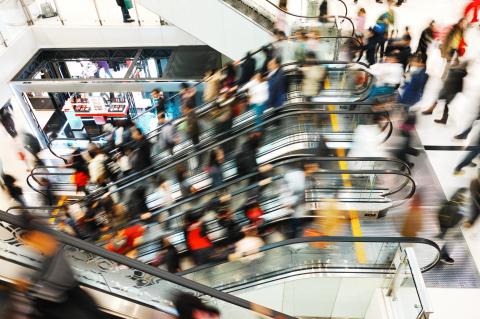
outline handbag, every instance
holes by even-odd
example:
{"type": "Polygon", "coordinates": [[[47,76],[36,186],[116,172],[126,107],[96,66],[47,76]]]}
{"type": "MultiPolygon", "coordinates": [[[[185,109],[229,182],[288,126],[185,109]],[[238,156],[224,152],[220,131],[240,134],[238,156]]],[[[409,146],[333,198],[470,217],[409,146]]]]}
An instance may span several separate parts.
{"type": "Polygon", "coordinates": [[[132,9],[133,7],[133,5],[132,0],[124,0],[125,6],[127,9],[132,9]]]}

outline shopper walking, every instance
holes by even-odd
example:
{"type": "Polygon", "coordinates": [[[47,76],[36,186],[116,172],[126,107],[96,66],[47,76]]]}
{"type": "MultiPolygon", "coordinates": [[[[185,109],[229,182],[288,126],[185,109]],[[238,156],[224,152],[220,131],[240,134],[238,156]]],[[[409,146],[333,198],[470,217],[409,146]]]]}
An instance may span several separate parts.
{"type": "Polygon", "coordinates": [[[123,22],[126,23],[131,23],[135,21],[135,20],[131,18],[129,11],[129,9],[133,8],[132,0],[116,0],[118,6],[120,6],[122,12],[123,18],[123,22]]]}
{"type": "Polygon", "coordinates": [[[445,100],[445,105],[443,115],[441,119],[435,119],[434,122],[441,124],[446,124],[448,119],[449,108],[448,107],[457,94],[463,91],[463,80],[467,75],[467,63],[460,63],[459,64],[457,60],[452,66],[449,71],[443,87],[441,91],[438,99],[431,107],[421,113],[427,115],[432,114],[437,105],[438,100],[445,100]]]}
{"type": "MultiPolygon", "coordinates": [[[[454,228],[458,225],[463,218],[462,210],[466,197],[467,188],[461,188],[455,192],[451,199],[443,204],[440,209],[438,213],[438,218],[440,230],[440,235],[439,233],[438,238],[443,240],[448,234],[452,232],[454,228]]],[[[449,251],[449,244],[447,239],[442,248],[441,253],[440,260],[445,263],[450,264],[454,264],[454,259],[450,256],[449,251]]]]}
{"type": "Polygon", "coordinates": [[[0,109],[0,122],[4,127],[8,134],[13,138],[14,138],[18,135],[12,115],[9,109],[9,106],[5,106],[0,109]]]}
{"type": "Polygon", "coordinates": [[[463,225],[468,228],[469,228],[473,226],[477,220],[480,214],[480,169],[478,174],[476,178],[471,181],[470,185],[470,189],[471,207],[470,216],[467,222],[463,225]]]}
{"type": "Polygon", "coordinates": [[[429,24],[427,28],[426,28],[422,31],[417,49],[416,54],[419,54],[421,58],[423,63],[426,63],[428,57],[427,52],[429,46],[432,42],[434,38],[435,26],[435,22],[433,19],[429,24]]]}
{"type": "Polygon", "coordinates": [[[454,172],[455,175],[461,175],[465,172],[463,172],[463,168],[469,165],[471,165],[475,166],[476,165],[471,162],[480,154],[480,132],[477,132],[477,136],[474,139],[473,138],[474,142],[471,146],[470,145],[471,149],[459,164],[455,167],[454,172]]]}

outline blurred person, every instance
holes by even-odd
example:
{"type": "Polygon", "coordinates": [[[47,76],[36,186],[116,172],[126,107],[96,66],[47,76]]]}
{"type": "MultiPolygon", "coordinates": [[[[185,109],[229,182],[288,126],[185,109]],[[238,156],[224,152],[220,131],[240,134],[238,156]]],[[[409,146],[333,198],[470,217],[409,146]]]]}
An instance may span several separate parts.
{"type": "Polygon", "coordinates": [[[401,63],[405,72],[408,64],[411,57],[411,36],[409,32],[409,28],[406,27],[405,33],[400,39],[396,41],[392,41],[386,49],[385,54],[395,55],[399,63],[401,63]]]}
{"type": "Polygon", "coordinates": [[[257,72],[249,82],[242,87],[242,90],[247,90],[249,98],[250,107],[255,111],[256,117],[256,125],[260,125],[262,123],[261,118],[266,108],[267,103],[269,96],[269,87],[265,77],[263,76],[261,72],[257,72]]]}
{"type": "Polygon", "coordinates": [[[394,26],[395,22],[395,14],[392,7],[393,7],[394,0],[387,0],[388,7],[387,11],[383,13],[377,18],[376,23],[373,28],[374,35],[375,35],[373,39],[375,43],[375,54],[379,53],[382,58],[384,57],[385,44],[388,38],[389,33],[394,26]]]}
{"type": "Polygon", "coordinates": [[[105,186],[108,178],[107,174],[106,163],[108,159],[107,157],[101,149],[95,146],[89,150],[88,149],[88,153],[91,159],[88,164],[88,169],[91,182],[101,186],[105,186]]]}
{"type": "MultiPolygon", "coordinates": [[[[131,23],[135,21],[135,20],[131,18],[129,11],[129,7],[127,7],[127,1],[123,0],[116,0],[118,6],[120,6],[122,12],[123,18],[123,22],[126,23],[131,23]]],[[[130,6],[131,4],[131,0],[129,2],[130,6]]]]}
{"type": "Polygon", "coordinates": [[[57,200],[57,198],[54,193],[52,184],[49,179],[43,177],[43,178],[40,179],[39,187],[40,185],[43,196],[44,194],[45,202],[45,206],[56,206],[57,200]]]}
{"type": "Polygon", "coordinates": [[[153,106],[155,110],[157,116],[165,113],[166,109],[165,104],[164,92],[159,89],[153,89],[151,92],[151,96],[153,100],[153,106]]]}
{"type": "Polygon", "coordinates": [[[359,55],[363,53],[364,44],[363,43],[363,37],[361,34],[357,33],[353,36],[355,37],[350,37],[342,44],[340,54],[341,59],[348,62],[352,62],[357,59],[362,58],[359,55]]]}
{"type": "Polygon", "coordinates": [[[26,132],[21,132],[20,134],[21,140],[25,149],[35,158],[35,162],[37,163],[41,163],[42,162],[38,155],[41,151],[42,149],[39,142],[37,138],[31,134],[26,132]]]}
{"type": "Polygon", "coordinates": [[[16,184],[17,180],[12,176],[7,174],[3,174],[1,179],[3,183],[2,182],[2,187],[8,194],[14,200],[23,207],[27,206],[22,188],[16,184]]]}
{"type": "Polygon", "coordinates": [[[378,114],[374,114],[373,118],[370,121],[370,123],[362,124],[358,125],[354,132],[352,144],[350,151],[348,153],[348,157],[387,157],[384,149],[381,144],[383,143],[384,139],[381,128],[384,118],[378,114]]]}
{"type": "Polygon", "coordinates": [[[13,119],[13,117],[10,111],[8,106],[3,106],[5,107],[0,108],[0,122],[4,127],[8,134],[13,138],[14,138],[18,135],[17,131],[15,127],[15,123],[13,119]]]}
{"type": "Polygon", "coordinates": [[[366,29],[365,30],[366,18],[366,11],[363,7],[358,10],[356,20],[356,32],[358,32],[363,35],[366,29]]]}
{"type": "Polygon", "coordinates": [[[191,253],[194,261],[197,266],[201,265],[209,261],[214,252],[213,245],[207,234],[207,228],[205,224],[201,221],[201,216],[198,212],[188,211],[185,217],[184,236],[186,240],[186,244],[188,249],[191,253]]]}
{"type": "Polygon", "coordinates": [[[207,168],[207,171],[209,176],[211,180],[211,187],[214,188],[221,185],[223,182],[224,177],[222,167],[222,165],[224,161],[224,154],[222,149],[220,148],[214,148],[210,153],[210,157],[209,164],[207,168]]]}
{"type": "Polygon", "coordinates": [[[132,134],[132,137],[135,142],[135,148],[130,158],[131,162],[132,170],[138,172],[142,171],[148,168],[152,165],[151,158],[151,145],[149,141],[145,137],[142,133],[139,128],[133,126],[131,130],[132,134]]]}
{"type": "Polygon", "coordinates": [[[427,28],[426,28],[422,31],[417,49],[416,54],[419,54],[422,60],[422,62],[426,64],[427,58],[428,60],[428,56],[427,52],[430,45],[434,39],[435,29],[435,22],[433,19],[429,24],[427,28]]]}
{"type": "Polygon", "coordinates": [[[240,65],[240,77],[237,82],[237,85],[241,86],[245,84],[250,81],[253,76],[254,76],[256,67],[256,62],[251,53],[247,52],[246,56],[242,63],[240,65]]]}
{"type": "Polygon", "coordinates": [[[132,153],[132,151],[130,147],[126,146],[120,148],[117,160],[117,162],[120,168],[121,172],[121,177],[123,177],[127,176],[131,173],[132,169],[132,167],[130,157],[132,153]]]}
{"type": "MultiPolygon", "coordinates": [[[[269,72],[270,71],[268,66],[270,61],[274,58],[274,49],[271,45],[267,45],[262,48],[262,52],[264,56],[264,59],[263,64],[261,68],[261,72],[264,74],[269,72]]],[[[287,43],[288,43],[293,41],[287,41],[287,43]]]]}
{"type": "MultiPolygon", "coordinates": [[[[174,204],[173,192],[172,191],[170,182],[164,177],[164,176],[160,175],[157,178],[157,184],[158,186],[156,190],[156,195],[158,196],[161,203],[160,207],[168,207],[174,204]]],[[[172,213],[171,209],[166,211],[166,216],[159,216],[159,221],[162,222],[164,218],[168,218],[172,213]]],[[[171,224],[171,222],[169,219],[166,223],[166,228],[169,229],[171,224]]]]}
{"type": "Polygon", "coordinates": [[[34,298],[35,309],[43,318],[56,319],[66,318],[77,319],[104,318],[103,314],[99,310],[92,298],[80,288],[79,284],[76,280],[72,269],[64,254],[65,248],[55,238],[50,235],[40,231],[35,230],[31,230],[22,235],[22,239],[27,246],[42,255],[43,261],[38,271],[33,275],[28,284],[24,284],[28,287],[28,295],[34,298]]]}
{"type": "Polygon", "coordinates": [[[204,304],[201,299],[197,297],[187,293],[181,292],[176,295],[174,302],[174,304],[178,313],[178,319],[220,319],[220,314],[219,310],[209,305],[204,304]]]}
{"type": "Polygon", "coordinates": [[[244,237],[244,233],[243,233],[240,225],[233,218],[231,209],[227,207],[224,207],[219,210],[217,214],[219,226],[224,230],[225,237],[222,241],[222,245],[228,246],[233,245],[244,237]]]}
{"type": "Polygon", "coordinates": [[[466,30],[468,26],[468,21],[464,18],[462,18],[452,27],[446,36],[442,43],[441,48],[441,52],[442,58],[446,59],[450,63],[455,56],[455,55],[459,56],[459,49],[466,30]]]}
{"type": "Polygon", "coordinates": [[[477,166],[472,162],[480,153],[480,132],[477,132],[477,136],[473,139],[473,145],[470,145],[471,149],[459,164],[455,167],[454,172],[455,175],[463,175],[464,173],[463,168],[467,166],[477,166]]]}
{"type": "Polygon", "coordinates": [[[427,115],[432,114],[437,105],[439,100],[445,100],[444,112],[441,119],[435,119],[434,122],[441,124],[446,124],[448,119],[449,108],[448,107],[457,94],[463,91],[464,83],[464,78],[468,75],[467,68],[467,63],[459,63],[455,62],[450,68],[446,79],[444,83],[438,99],[432,106],[422,112],[422,114],[427,115]]]}
{"type": "Polygon", "coordinates": [[[377,42],[375,33],[373,29],[369,28],[367,32],[366,39],[365,49],[366,53],[366,57],[367,61],[370,66],[376,63],[376,50],[377,42]]]}
{"type": "Polygon", "coordinates": [[[259,202],[259,195],[256,190],[254,192],[250,194],[242,208],[243,211],[245,216],[246,216],[249,221],[250,225],[254,225],[258,226],[262,224],[264,220],[263,218],[264,212],[259,202]]]}
{"type": "Polygon", "coordinates": [[[108,250],[119,254],[126,255],[130,257],[136,257],[136,247],[143,243],[143,238],[146,229],[145,226],[137,224],[138,225],[131,226],[118,230],[110,241],[105,247],[108,250]]]}
{"type": "Polygon", "coordinates": [[[287,0],[282,0],[281,2],[280,0],[279,8],[280,8],[277,12],[275,23],[275,28],[287,34],[289,33],[288,26],[287,12],[288,12],[287,4],[287,0]]]}
{"type": "Polygon", "coordinates": [[[205,86],[204,90],[203,95],[204,102],[211,102],[217,98],[220,92],[221,86],[221,81],[222,77],[221,72],[214,69],[211,69],[206,71],[204,78],[205,86]]]}
{"type": "Polygon", "coordinates": [[[76,192],[83,191],[87,196],[89,193],[87,187],[90,178],[89,174],[88,165],[86,161],[81,153],[80,149],[76,148],[72,153],[65,167],[69,167],[74,170],[73,177],[73,181],[76,187],[76,192]]]}
{"type": "Polygon", "coordinates": [[[234,65],[231,62],[226,64],[223,70],[222,75],[222,87],[221,91],[227,91],[234,87],[236,82],[236,70],[234,65]]]}
{"type": "Polygon", "coordinates": [[[374,86],[369,96],[370,99],[377,98],[375,97],[395,94],[403,78],[403,67],[395,56],[391,55],[390,56],[386,56],[384,62],[374,64],[370,68],[371,73],[376,77],[376,81],[374,86]]]}
{"type": "Polygon", "coordinates": [[[261,248],[266,244],[259,235],[256,226],[250,226],[243,229],[244,237],[235,243],[235,251],[227,257],[230,261],[239,259],[243,262],[248,263],[262,257],[265,253],[260,253],[261,248]]]}
{"type": "Polygon", "coordinates": [[[295,32],[295,41],[294,60],[297,62],[302,62],[305,60],[305,56],[307,51],[307,43],[308,39],[307,34],[304,30],[299,30],[295,32]]]}
{"type": "MultiPolygon", "coordinates": [[[[451,199],[443,203],[438,212],[437,218],[439,223],[440,231],[438,238],[443,240],[449,232],[452,232],[455,227],[459,225],[464,216],[462,212],[462,208],[465,202],[466,198],[467,188],[459,188],[454,194],[451,199]]],[[[440,261],[449,264],[454,264],[454,259],[450,256],[448,246],[448,239],[441,249],[440,261]]]]}
{"type": "Polygon", "coordinates": [[[189,182],[187,178],[188,174],[186,168],[182,166],[177,166],[176,169],[176,173],[177,181],[179,184],[180,191],[183,198],[190,196],[192,194],[197,192],[197,189],[189,182]]]}
{"type": "Polygon", "coordinates": [[[414,105],[421,100],[424,92],[425,87],[429,77],[426,71],[426,66],[423,58],[421,54],[417,54],[411,58],[410,62],[410,66],[406,81],[403,87],[403,91],[400,97],[399,102],[406,105],[408,108],[414,105]]]}
{"type": "Polygon", "coordinates": [[[187,134],[190,138],[194,147],[195,151],[199,151],[200,135],[200,128],[197,115],[195,111],[191,109],[189,109],[186,114],[186,130],[187,134]]]}
{"type": "Polygon", "coordinates": [[[398,132],[400,139],[399,144],[393,153],[394,156],[408,165],[412,168],[415,165],[411,162],[410,162],[407,155],[418,156],[419,152],[411,146],[412,144],[413,135],[415,131],[416,117],[415,113],[412,112],[407,115],[407,117],[400,127],[398,132]]]}
{"type": "Polygon", "coordinates": [[[184,82],[180,85],[181,89],[180,93],[181,105],[182,111],[184,114],[191,110],[193,110],[196,106],[196,97],[197,91],[195,87],[186,82],[184,82]]]}
{"type": "Polygon", "coordinates": [[[327,23],[328,21],[328,0],[322,0],[319,7],[319,21],[323,23],[327,23]]]}
{"type": "Polygon", "coordinates": [[[139,219],[144,220],[150,218],[149,208],[146,203],[146,196],[147,198],[146,189],[144,186],[139,186],[133,190],[127,203],[129,218],[130,216],[130,220],[135,220],[139,219]]]}
{"type": "Polygon", "coordinates": [[[233,121],[234,117],[233,108],[235,100],[235,96],[225,93],[218,99],[214,109],[212,111],[212,115],[214,116],[215,128],[215,134],[219,141],[224,139],[226,134],[228,134],[231,129],[233,125],[233,121]]]}
{"type": "MultiPolygon", "coordinates": [[[[258,135],[254,133],[251,133],[246,141],[242,144],[241,149],[237,154],[235,158],[235,162],[237,167],[237,174],[241,177],[247,175],[256,171],[258,167],[256,156],[258,148],[260,143],[260,139],[258,135]]],[[[257,181],[254,178],[253,181],[257,181]]]]}
{"type": "MultiPolygon", "coordinates": [[[[281,62],[278,58],[272,58],[268,63],[268,72],[269,98],[267,102],[267,107],[270,107],[274,109],[273,117],[279,115],[278,108],[282,106],[286,100],[287,88],[287,84],[286,77],[282,69],[280,68],[281,62]]],[[[274,123],[277,125],[280,123],[274,123]]]]}
{"type": "Polygon", "coordinates": [[[470,184],[470,197],[471,203],[470,216],[469,216],[467,221],[464,223],[464,227],[469,228],[470,228],[474,225],[478,218],[480,214],[480,169],[477,174],[477,177],[472,180],[470,184]]]}
{"type": "Polygon", "coordinates": [[[160,239],[161,243],[161,250],[155,261],[151,264],[156,267],[157,267],[165,263],[167,270],[171,273],[181,272],[180,257],[178,251],[175,247],[170,241],[167,237],[163,237],[160,239]]]}
{"type": "Polygon", "coordinates": [[[113,76],[110,70],[110,67],[107,61],[103,60],[99,60],[101,61],[97,61],[96,64],[98,69],[97,69],[95,77],[101,77],[99,76],[99,72],[102,68],[104,71],[105,75],[109,77],[109,78],[113,78],[113,76]]]}
{"type": "Polygon", "coordinates": [[[417,190],[416,194],[415,194],[410,203],[410,206],[408,211],[403,225],[401,231],[401,235],[405,237],[417,237],[423,226],[423,207],[422,209],[423,203],[423,194],[421,190],[417,190]]]}
{"type": "Polygon", "coordinates": [[[315,63],[316,59],[316,56],[314,52],[307,52],[306,57],[305,64],[299,69],[303,72],[302,88],[302,92],[307,101],[312,101],[312,98],[317,96],[322,88],[322,84],[326,76],[326,71],[324,67],[315,63]]]}
{"type": "Polygon", "coordinates": [[[178,142],[178,138],[176,128],[172,121],[166,119],[164,113],[158,115],[158,120],[160,131],[158,137],[158,143],[160,150],[166,149],[172,156],[174,153],[174,147],[178,142]]]}

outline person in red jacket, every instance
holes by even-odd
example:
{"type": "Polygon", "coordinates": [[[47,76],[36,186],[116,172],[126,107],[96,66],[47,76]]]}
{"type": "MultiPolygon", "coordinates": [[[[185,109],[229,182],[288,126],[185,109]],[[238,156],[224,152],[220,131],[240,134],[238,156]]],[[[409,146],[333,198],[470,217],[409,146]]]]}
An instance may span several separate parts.
{"type": "Polygon", "coordinates": [[[200,219],[201,215],[195,212],[187,212],[185,220],[184,234],[186,241],[187,247],[191,253],[194,261],[197,266],[208,262],[210,258],[213,254],[213,245],[207,235],[207,231],[206,226],[200,219]]]}

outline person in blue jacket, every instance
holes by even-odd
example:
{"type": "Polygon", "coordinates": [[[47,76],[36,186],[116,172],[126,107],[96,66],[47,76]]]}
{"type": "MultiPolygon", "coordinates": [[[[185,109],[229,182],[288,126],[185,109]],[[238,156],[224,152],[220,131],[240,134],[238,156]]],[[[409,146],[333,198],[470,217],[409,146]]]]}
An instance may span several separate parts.
{"type": "Polygon", "coordinates": [[[426,84],[428,80],[428,75],[426,72],[426,67],[420,55],[416,55],[411,58],[410,65],[410,72],[409,70],[410,79],[405,83],[403,92],[400,98],[400,102],[408,107],[412,106],[421,100],[424,90],[426,84]]]}
{"type": "MultiPolygon", "coordinates": [[[[273,113],[273,117],[276,117],[279,113],[278,108],[282,106],[286,100],[286,90],[287,86],[286,79],[285,75],[283,71],[280,67],[282,63],[278,57],[274,57],[269,61],[267,66],[269,71],[268,75],[269,97],[267,103],[268,107],[272,107],[274,109],[273,113]]],[[[279,125],[279,121],[275,121],[275,125],[279,125]]]]}

